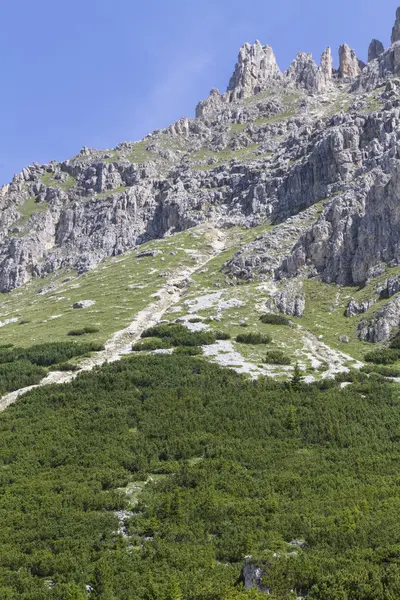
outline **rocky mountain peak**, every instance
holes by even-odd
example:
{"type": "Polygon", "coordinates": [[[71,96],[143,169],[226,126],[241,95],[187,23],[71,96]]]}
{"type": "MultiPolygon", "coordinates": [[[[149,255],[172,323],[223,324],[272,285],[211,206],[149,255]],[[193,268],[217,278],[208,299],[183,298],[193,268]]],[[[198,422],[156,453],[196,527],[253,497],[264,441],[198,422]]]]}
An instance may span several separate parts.
{"type": "Polygon", "coordinates": [[[311,54],[300,52],[285,73],[288,82],[304,88],[312,92],[325,92],[331,87],[333,72],[331,51],[329,47],[322,54],[320,68],[314,61],[311,54]]]}
{"type": "Polygon", "coordinates": [[[339,77],[344,78],[355,78],[359,76],[363,67],[366,66],[358,59],[354,50],[352,49],[346,44],[341,45],[339,49],[339,59],[340,63],[339,70],[339,77]]]}
{"type": "Polygon", "coordinates": [[[384,48],[383,44],[379,40],[373,39],[370,44],[368,51],[368,63],[377,58],[384,52],[384,48]]]}
{"type": "Polygon", "coordinates": [[[231,100],[239,100],[253,95],[264,89],[268,83],[274,80],[280,79],[282,75],[279,68],[273,51],[271,47],[267,45],[263,46],[257,39],[253,46],[247,43],[242,46],[239,52],[238,61],[235,67],[235,71],[230,80],[227,90],[231,96],[231,100]]]}
{"type": "Polygon", "coordinates": [[[333,69],[333,63],[331,49],[329,46],[323,53],[321,57],[320,72],[320,78],[325,85],[328,86],[332,83],[333,69]]]}
{"type": "Polygon", "coordinates": [[[396,13],[396,20],[392,31],[391,42],[393,44],[396,42],[400,41],[400,7],[398,7],[396,13]]]}
{"type": "MultiPolygon", "coordinates": [[[[80,274],[97,266],[105,257],[116,256],[150,240],[182,231],[206,222],[225,228],[240,226],[249,229],[268,220],[279,228],[242,252],[226,267],[230,277],[239,279],[268,278],[278,281],[309,276],[340,285],[365,284],[377,263],[400,265],[400,227],[397,205],[400,187],[400,118],[399,81],[393,76],[400,75],[400,40],[385,51],[380,41],[373,40],[369,49],[369,64],[364,65],[347,43],[340,47],[340,71],[333,71],[331,48],[324,50],[319,66],[310,53],[300,52],[286,71],[281,73],[271,47],[258,42],[243,45],[226,93],[213,88],[208,98],[199,103],[195,119],[184,118],[138,142],[122,143],[110,151],[85,148],[71,160],[27,167],[0,191],[0,291],[8,292],[35,277],[44,277],[63,268],[73,268],[80,274]],[[319,214],[313,205],[322,203],[319,214]]],[[[302,292],[285,289],[275,302],[277,309],[299,313],[301,308],[290,308],[285,296],[296,298],[296,307],[302,307],[302,292]]]]}

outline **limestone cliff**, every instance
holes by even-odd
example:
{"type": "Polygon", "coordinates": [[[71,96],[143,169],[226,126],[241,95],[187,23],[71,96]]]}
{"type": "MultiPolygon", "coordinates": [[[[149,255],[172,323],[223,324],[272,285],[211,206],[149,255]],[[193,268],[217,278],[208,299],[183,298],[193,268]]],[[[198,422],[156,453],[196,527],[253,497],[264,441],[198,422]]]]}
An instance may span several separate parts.
{"type": "MultiPolygon", "coordinates": [[[[323,52],[319,66],[309,54],[300,52],[286,71],[280,71],[272,48],[259,42],[242,45],[234,72],[224,94],[215,89],[197,106],[195,119],[184,118],[136,143],[122,143],[113,150],[102,151],[85,148],[71,160],[27,167],[0,191],[0,291],[7,292],[26,283],[31,277],[39,277],[64,267],[74,267],[82,274],[108,256],[118,255],[146,241],[178,232],[206,221],[225,227],[236,225],[252,227],[268,219],[273,223],[282,223],[281,234],[268,235],[240,250],[224,269],[233,279],[318,277],[327,282],[350,285],[364,285],[377,264],[400,265],[400,226],[398,205],[400,194],[400,81],[400,11],[397,11],[391,46],[386,50],[377,39],[370,44],[366,66],[346,43],[339,50],[339,71],[334,71],[330,47],[323,52]],[[316,211],[310,220],[312,206],[316,211]]],[[[301,310],[285,297],[283,303],[293,315],[301,310]]]]}

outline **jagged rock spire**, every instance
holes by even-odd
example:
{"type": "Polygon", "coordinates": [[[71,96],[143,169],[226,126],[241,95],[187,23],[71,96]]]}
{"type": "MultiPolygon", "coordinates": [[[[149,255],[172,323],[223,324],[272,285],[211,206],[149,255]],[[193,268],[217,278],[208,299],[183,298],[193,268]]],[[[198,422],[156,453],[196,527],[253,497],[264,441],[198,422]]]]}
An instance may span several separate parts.
{"type": "Polygon", "coordinates": [[[284,75],[292,82],[302,85],[308,89],[314,89],[315,87],[318,68],[311,55],[300,51],[284,75]]]}
{"type": "Polygon", "coordinates": [[[384,48],[383,44],[379,40],[373,39],[370,44],[368,51],[368,62],[370,62],[374,60],[384,52],[384,48]]]}
{"type": "Polygon", "coordinates": [[[209,97],[199,102],[196,108],[196,117],[207,117],[221,109],[223,104],[228,101],[227,94],[223,95],[219,93],[218,89],[214,88],[210,92],[209,97]]]}
{"type": "Polygon", "coordinates": [[[333,69],[332,68],[332,58],[330,48],[327,48],[322,55],[320,68],[314,61],[311,54],[300,52],[285,73],[286,78],[291,82],[300,85],[310,91],[323,92],[327,90],[331,85],[333,69]]]}
{"type": "Polygon", "coordinates": [[[264,46],[257,40],[253,46],[248,43],[244,44],[240,50],[234,73],[229,83],[228,90],[234,100],[248,97],[257,93],[266,87],[267,82],[279,79],[281,75],[273,50],[269,45],[264,46]]]}
{"type": "Polygon", "coordinates": [[[398,41],[400,41],[400,7],[398,7],[396,13],[396,20],[392,31],[391,42],[392,44],[398,41]]]}
{"type": "Polygon", "coordinates": [[[343,44],[339,49],[339,58],[340,62],[339,71],[339,76],[342,78],[354,78],[360,75],[362,63],[358,59],[354,50],[351,49],[347,44],[343,44]]]}
{"type": "Polygon", "coordinates": [[[329,88],[332,82],[333,70],[333,62],[331,53],[331,49],[329,46],[323,53],[321,57],[321,61],[318,73],[318,89],[322,91],[329,88]]]}

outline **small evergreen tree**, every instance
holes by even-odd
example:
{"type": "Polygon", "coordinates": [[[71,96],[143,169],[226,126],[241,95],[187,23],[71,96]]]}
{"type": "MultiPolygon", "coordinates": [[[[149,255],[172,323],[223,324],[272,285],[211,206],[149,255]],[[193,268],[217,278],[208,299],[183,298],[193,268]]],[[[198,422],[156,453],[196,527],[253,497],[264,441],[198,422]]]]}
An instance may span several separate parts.
{"type": "Polygon", "coordinates": [[[107,561],[103,557],[96,566],[94,573],[93,591],[90,597],[94,600],[115,600],[115,596],[113,595],[112,588],[113,573],[111,568],[107,561]]]}
{"type": "Polygon", "coordinates": [[[291,381],[291,385],[294,389],[298,389],[303,379],[303,373],[301,369],[300,368],[298,363],[296,363],[294,369],[293,375],[291,381]]]}
{"type": "Polygon", "coordinates": [[[165,600],[182,600],[182,592],[180,587],[175,577],[171,577],[170,581],[167,587],[165,598],[165,600]]]}
{"type": "Polygon", "coordinates": [[[293,432],[298,433],[299,431],[299,427],[296,416],[296,409],[294,405],[290,405],[289,409],[289,413],[287,419],[286,425],[289,430],[293,432]]]}

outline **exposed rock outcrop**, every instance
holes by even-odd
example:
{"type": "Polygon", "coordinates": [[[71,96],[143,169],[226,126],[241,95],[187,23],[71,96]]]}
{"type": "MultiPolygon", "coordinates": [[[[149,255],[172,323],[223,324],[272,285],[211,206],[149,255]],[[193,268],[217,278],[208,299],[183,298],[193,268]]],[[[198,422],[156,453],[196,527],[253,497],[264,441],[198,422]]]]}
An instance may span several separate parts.
{"type": "Polygon", "coordinates": [[[291,281],[285,284],[283,289],[275,294],[272,301],[267,302],[267,308],[273,312],[275,307],[280,313],[298,318],[301,318],[305,312],[306,306],[305,296],[303,291],[301,282],[291,281]]]}
{"type": "Polygon", "coordinates": [[[346,309],[345,313],[347,317],[353,317],[366,312],[376,303],[376,299],[372,299],[360,302],[357,302],[353,297],[349,302],[346,309]]]}
{"type": "Polygon", "coordinates": [[[371,271],[378,263],[400,264],[400,219],[397,199],[400,195],[400,161],[394,160],[391,165],[391,175],[387,175],[377,169],[364,181],[365,191],[360,188],[334,200],[328,205],[316,223],[300,240],[282,266],[282,276],[295,276],[312,265],[325,281],[354,285],[364,285],[369,278],[371,271]]]}
{"type": "Polygon", "coordinates": [[[371,91],[386,83],[391,76],[400,76],[400,42],[394,42],[388,49],[378,56],[376,60],[370,62],[361,75],[354,83],[353,88],[354,91],[361,90],[371,91]]]}
{"type": "Polygon", "coordinates": [[[373,39],[370,44],[368,51],[368,63],[374,60],[384,52],[384,48],[383,44],[379,40],[373,39]]]}
{"type": "Polygon", "coordinates": [[[290,81],[296,84],[304,86],[307,89],[314,90],[317,86],[317,82],[318,66],[314,61],[311,54],[300,52],[296,57],[285,74],[290,81]]]}
{"type": "Polygon", "coordinates": [[[400,276],[394,276],[388,278],[384,283],[377,288],[377,292],[381,298],[391,298],[400,291],[400,276]]]}
{"type": "Polygon", "coordinates": [[[359,338],[364,341],[367,341],[372,343],[385,342],[389,341],[394,330],[400,326],[400,296],[397,296],[396,298],[386,304],[383,308],[376,312],[372,318],[368,320],[364,320],[360,322],[358,329],[359,338]]]}
{"type": "Polygon", "coordinates": [[[339,79],[333,72],[330,48],[325,49],[318,67],[310,54],[300,53],[284,75],[280,72],[272,49],[258,42],[242,46],[236,67],[225,94],[213,89],[207,99],[199,103],[195,119],[184,118],[136,143],[123,142],[113,150],[102,151],[86,148],[68,162],[28,166],[0,191],[0,291],[7,292],[35,277],[43,276],[61,268],[74,267],[80,275],[107,257],[118,255],[151,239],[178,232],[208,221],[220,227],[253,227],[266,221],[281,225],[240,250],[223,268],[233,278],[246,280],[274,278],[280,279],[319,275],[325,282],[364,285],[378,264],[400,265],[400,220],[397,200],[400,196],[400,82],[392,76],[400,73],[400,41],[396,41],[386,52],[376,40],[370,47],[371,62],[365,69],[348,45],[341,46],[339,79]],[[346,79],[357,94],[345,90],[346,79]]]}
{"type": "Polygon", "coordinates": [[[333,70],[333,62],[331,53],[331,49],[329,46],[323,53],[321,59],[321,63],[318,71],[317,78],[317,90],[325,92],[329,90],[332,86],[333,70]]]}
{"type": "Polygon", "coordinates": [[[339,59],[340,63],[339,70],[339,77],[344,78],[355,78],[359,76],[363,67],[365,66],[357,57],[355,51],[350,48],[347,44],[343,44],[339,49],[339,59]]]}
{"type": "Polygon", "coordinates": [[[311,54],[300,52],[285,73],[286,78],[290,83],[304,88],[312,92],[326,92],[331,88],[333,71],[332,64],[332,58],[330,48],[327,48],[322,55],[320,68],[314,61],[311,54]]]}
{"type": "Polygon", "coordinates": [[[227,95],[222,94],[214,87],[210,92],[209,97],[205,99],[198,104],[196,108],[196,117],[199,118],[204,117],[208,117],[222,109],[223,105],[227,103],[229,99],[227,95]]]}
{"type": "Polygon", "coordinates": [[[263,47],[258,40],[252,45],[247,43],[243,45],[239,52],[238,61],[228,86],[228,91],[231,100],[240,100],[251,96],[258,93],[275,80],[279,80],[282,76],[276,61],[272,48],[267,45],[263,47]]]}
{"type": "Polygon", "coordinates": [[[89,308],[94,305],[96,304],[96,302],[92,300],[82,300],[73,304],[73,308],[76,309],[84,309],[89,308]]]}
{"type": "Polygon", "coordinates": [[[393,44],[399,41],[400,41],[400,7],[398,7],[396,13],[396,19],[392,32],[391,39],[391,43],[393,44]]]}

